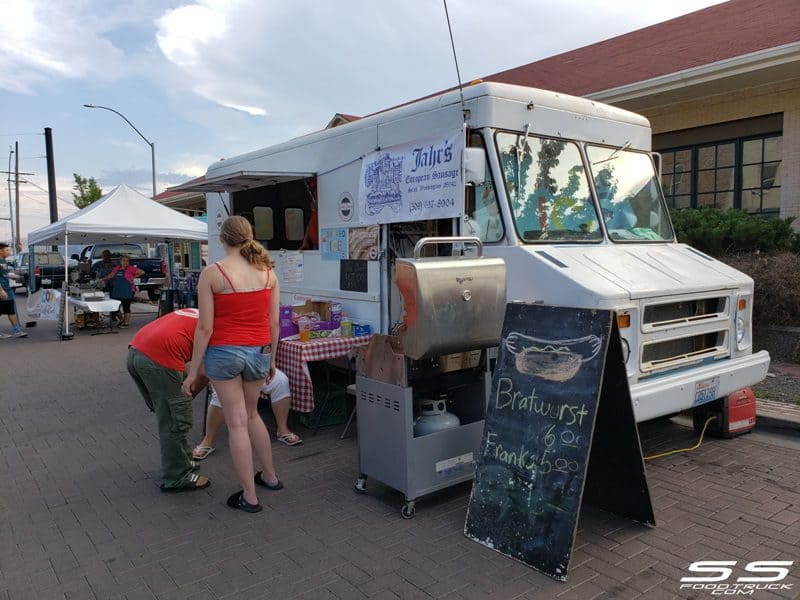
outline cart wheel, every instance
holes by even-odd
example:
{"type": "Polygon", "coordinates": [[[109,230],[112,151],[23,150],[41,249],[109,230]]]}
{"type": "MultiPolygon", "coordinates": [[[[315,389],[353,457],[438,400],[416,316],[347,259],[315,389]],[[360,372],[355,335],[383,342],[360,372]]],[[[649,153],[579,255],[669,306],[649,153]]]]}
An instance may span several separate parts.
{"type": "Polygon", "coordinates": [[[414,501],[408,501],[402,506],[401,510],[401,514],[404,519],[412,519],[415,515],[415,505],[414,501]]]}
{"type": "Polygon", "coordinates": [[[361,477],[356,480],[354,487],[354,491],[359,494],[363,494],[366,493],[366,478],[361,477]]]}

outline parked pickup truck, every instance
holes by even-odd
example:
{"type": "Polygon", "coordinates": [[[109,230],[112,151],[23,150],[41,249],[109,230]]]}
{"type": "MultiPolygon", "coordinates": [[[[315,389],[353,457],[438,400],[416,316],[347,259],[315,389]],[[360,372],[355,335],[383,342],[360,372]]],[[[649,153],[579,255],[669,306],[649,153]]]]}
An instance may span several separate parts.
{"type": "MultiPolygon", "coordinates": [[[[55,288],[60,289],[65,278],[64,263],[64,258],[59,252],[47,251],[36,251],[35,255],[33,272],[34,280],[33,291],[43,288],[55,288]]],[[[16,257],[13,268],[19,277],[18,282],[21,286],[20,290],[28,290],[31,277],[30,252],[20,252],[16,257]]]]}
{"type": "Polygon", "coordinates": [[[165,282],[166,264],[159,258],[148,258],[142,246],[138,244],[125,243],[127,244],[97,244],[84,247],[79,256],[73,254],[72,258],[78,259],[82,265],[89,265],[88,271],[85,267],[81,270],[83,279],[92,278],[97,265],[102,262],[102,253],[107,250],[111,253],[113,264],[119,264],[120,255],[127,255],[130,259],[130,264],[134,265],[146,273],[135,281],[136,286],[141,290],[146,291],[150,300],[157,300],[160,294],[161,289],[165,282]]]}

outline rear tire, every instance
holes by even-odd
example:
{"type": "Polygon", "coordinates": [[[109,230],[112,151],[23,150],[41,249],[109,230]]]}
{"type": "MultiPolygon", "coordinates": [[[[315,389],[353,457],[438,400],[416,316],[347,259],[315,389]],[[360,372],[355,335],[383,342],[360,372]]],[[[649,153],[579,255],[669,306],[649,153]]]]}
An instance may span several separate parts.
{"type": "Polygon", "coordinates": [[[148,299],[151,301],[156,301],[160,298],[161,292],[160,288],[148,288],[147,291],[148,299]]]}

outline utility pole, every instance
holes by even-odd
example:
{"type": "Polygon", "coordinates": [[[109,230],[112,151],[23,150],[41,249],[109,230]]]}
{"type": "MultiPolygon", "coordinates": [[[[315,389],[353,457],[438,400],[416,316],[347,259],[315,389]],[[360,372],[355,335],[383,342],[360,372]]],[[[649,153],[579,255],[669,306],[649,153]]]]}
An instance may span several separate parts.
{"type": "Polygon", "coordinates": [[[52,138],[52,129],[47,126],[44,130],[46,150],[46,157],[48,181],[50,220],[51,223],[58,221],[57,196],[56,197],[55,175],[52,138]]]}
{"type": "Polygon", "coordinates": [[[32,173],[19,173],[18,141],[15,145],[16,150],[9,147],[8,171],[4,171],[0,170],[0,173],[7,175],[7,180],[9,204],[9,217],[0,217],[0,220],[8,220],[11,233],[10,245],[18,251],[21,250],[20,216],[19,213],[19,175],[35,175],[32,173]],[[11,182],[11,176],[13,172],[16,191],[16,203],[12,203],[11,182]],[[15,166],[15,170],[11,171],[11,156],[17,154],[15,166]],[[13,207],[16,206],[16,215],[13,207]]]}
{"type": "Polygon", "coordinates": [[[18,140],[15,143],[15,206],[16,228],[16,237],[15,244],[16,252],[21,252],[22,248],[21,238],[20,219],[19,188],[19,157],[18,140]]]}
{"type": "MultiPolygon", "coordinates": [[[[8,196],[9,202],[9,214],[8,218],[11,235],[12,245],[15,236],[14,231],[13,208],[11,190],[11,163],[12,157],[14,150],[9,147],[8,171],[6,171],[7,175],[8,196]]],[[[3,220],[7,220],[4,217],[3,220]]]]}

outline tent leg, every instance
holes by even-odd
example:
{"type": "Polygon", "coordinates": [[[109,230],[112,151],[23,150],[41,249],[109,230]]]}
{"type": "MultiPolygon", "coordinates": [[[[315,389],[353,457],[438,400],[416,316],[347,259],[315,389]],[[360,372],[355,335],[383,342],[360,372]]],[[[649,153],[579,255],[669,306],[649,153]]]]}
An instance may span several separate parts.
{"type": "Polygon", "coordinates": [[[64,248],[65,255],[64,259],[65,263],[64,267],[65,275],[64,284],[62,288],[63,292],[64,310],[64,332],[61,339],[71,339],[71,335],[69,332],[69,306],[68,301],[69,289],[68,266],[68,232],[65,226],[65,250],[64,248]]]}

